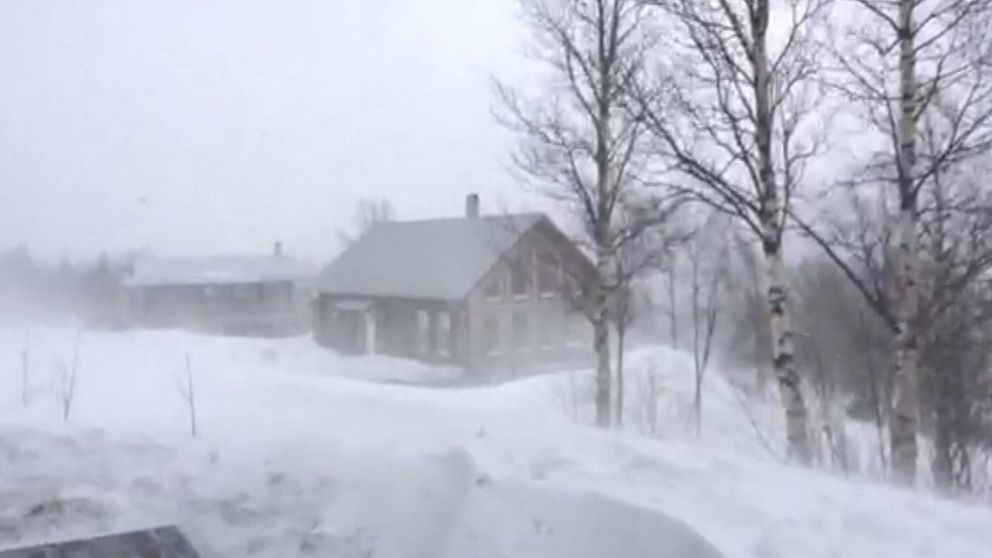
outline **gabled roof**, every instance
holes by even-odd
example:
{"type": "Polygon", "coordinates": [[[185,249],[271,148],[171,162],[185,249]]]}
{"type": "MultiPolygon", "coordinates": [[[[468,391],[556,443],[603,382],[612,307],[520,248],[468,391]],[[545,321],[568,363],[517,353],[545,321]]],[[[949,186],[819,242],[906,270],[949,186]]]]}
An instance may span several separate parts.
{"type": "Polygon", "coordinates": [[[318,280],[318,288],[322,293],[360,296],[452,300],[464,298],[482,277],[521,236],[540,222],[551,223],[540,213],[383,223],[376,225],[352,244],[333,262],[322,271],[318,280]]]}
{"type": "Polygon", "coordinates": [[[270,256],[231,256],[209,257],[167,258],[151,258],[137,261],[133,271],[125,280],[125,284],[130,286],[203,285],[214,284],[236,284],[308,280],[316,273],[311,265],[290,257],[272,255],[270,256]]]}

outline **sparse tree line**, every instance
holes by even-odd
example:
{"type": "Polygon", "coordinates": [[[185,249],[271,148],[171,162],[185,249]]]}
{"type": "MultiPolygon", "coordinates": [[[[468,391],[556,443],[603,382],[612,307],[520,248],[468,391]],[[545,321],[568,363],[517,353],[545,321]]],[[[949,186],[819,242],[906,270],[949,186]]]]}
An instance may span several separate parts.
{"type": "Polygon", "coordinates": [[[16,247],[0,252],[0,316],[28,316],[57,322],[67,319],[79,319],[88,326],[104,328],[121,326],[122,281],[139,255],[131,253],[116,257],[101,255],[89,262],[70,262],[66,260],[53,264],[36,260],[25,247],[16,247]]]}
{"type": "MultiPolygon", "coordinates": [[[[497,84],[498,117],[520,139],[513,156],[521,175],[574,218],[581,242],[595,263],[595,276],[584,285],[583,310],[592,324],[596,367],[596,424],[605,427],[617,424],[622,361],[611,359],[611,327],[622,337],[630,319],[632,286],[650,269],[668,277],[670,339],[693,352],[697,385],[701,383],[718,337],[730,355],[770,373],[781,403],[789,458],[799,463],[853,467],[844,440],[844,418],[856,417],[876,426],[879,466],[897,483],[916,483],[923,441],[935,485],[950,492],[976,489],[976,471],[987,471],[992,435],[989,341],[992,281],[992,191],[986,179],[992,154],[992,0],[521,0],[523,18],[531,26],[535,82],[526,88],[497,84]],[[700,231],[712,232],[718,221],[726,229],[718,242],[697,240],[700,231]],[[689,300],[688,320],[679,325],[675,301],[689,300]]],[[[702,394],[693,405],[701,413],[702,394]]]]}
{"type": "MultiPolygon", "coordinates": [[[[134,269],[135,261],[152,256],[146,250],[130,250],[111,255],[101,254],[91,260],[73,261],[63,259],[54,264],[34,257],[26,246],[0,247],[0,317],[28,317],[53,321],[78,320],[91,328],[124,328],[125,279],[134,269]]],[[[376,224],[394,220],[395,214],[391,202],[387,198],[363,197],[356,202],[349,229],[337,230],[339,248],[347,246],[376,224]]]]}

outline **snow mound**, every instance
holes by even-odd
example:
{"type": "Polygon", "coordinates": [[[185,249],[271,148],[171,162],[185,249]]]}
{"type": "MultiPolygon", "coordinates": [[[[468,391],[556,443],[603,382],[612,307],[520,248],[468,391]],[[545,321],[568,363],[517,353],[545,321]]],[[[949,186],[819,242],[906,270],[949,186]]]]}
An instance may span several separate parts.
{"type": "Polygon", "coordinates": [[[469,453],[457,449],[433,456],[373,462],[364,468],[353,462],[329,463],[328,476],[314,479],[286,472],[219,465],[216,455],[188,451],[181,454],[159,445],[111,442],[94,432],[68,438],[8,427],[0,429],[0,465],[6,473],[0,480],[0,549],[128,530],[167,522],[178,524],[206,557],[243,556],[279,557],[298,555],[341,557],[430,558],[499,557],[599,557],[616,551],[627,557],[720,558],[718,554],[686,525],[650,510],[633,507],[595,494],[575,494],[521,482],[495,482],[479,474],[469,453]]]}
{"type": "Polygon", "coordinates": [[[509,556],[516,558],[543,558],[554,556],[577,558],[599,558],[609,556],[623,556],[627,558],[720,558],[721,554],[687,525],[656,511],[620,502],[595,493],[579,493],[514,482],[505,482],[481,487],[471,492],[454,527],[443,557],[448,558],[475,556],[482,558],[509,556]]]}
{"type": "Polygon", "coordinates": [[[0,547],[177,523],[206,557],[260,556],[497,558],[502,557],[682,556],[682,551],[729,558],[834,558],[839,555],[884,558],[987,558],[992,510],[782,464],[778,415],[774,407],[747,402],[714,368],[704,381],[704,421],[698,439],[691,425],[692,369],[688,356],[662,347],[635,351],[628,356],[625,430],[608,432],[591,428],[593,377],[590,370],[555,373],[494,385],[437,388],[397,384],[393,379],[431,384],[439,379],[430,367],[402,361],[343,357],[302,339],[264,340],[214,338],[171,332],[83,333],[79,346],[78,384],[68,424],[63,423],[52,360],[73,357],[76,334],[70,330],[32,330],[26,393],[22,389],[23,330],[0,331],[0,547]],[[177,387],[185,376],[184,355],[189,353],[196,383],[198,437],[191,440],[187,409],[177,387]]]}

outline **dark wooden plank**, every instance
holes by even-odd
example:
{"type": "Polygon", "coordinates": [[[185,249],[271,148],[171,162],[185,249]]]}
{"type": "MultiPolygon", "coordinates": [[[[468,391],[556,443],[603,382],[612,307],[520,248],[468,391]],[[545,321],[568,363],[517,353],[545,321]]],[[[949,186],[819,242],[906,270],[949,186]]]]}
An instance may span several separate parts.
{"type": "Polygon", "coordinates": [[[0,551],[0,558],[200,558],[198,554],[177,528],[173,526],[157,528],[62,542],[45,544],[15,549],[0,551]]]}

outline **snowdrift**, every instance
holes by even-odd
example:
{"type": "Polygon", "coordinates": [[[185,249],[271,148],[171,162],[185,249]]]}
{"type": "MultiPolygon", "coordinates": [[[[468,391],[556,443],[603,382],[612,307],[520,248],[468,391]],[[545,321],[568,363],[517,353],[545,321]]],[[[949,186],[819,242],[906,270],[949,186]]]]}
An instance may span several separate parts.
{"type": "Polygon", "coordinates": [[[424,387],[450,384],[453,372],[390,359],[344,358],[301,339],[270,341],[203,337],[175,332],[83,333],[80,339],[77,382],[68,424],[63,422],[56,362],[75,353],[75,332],[57,329],[31,330],[26,391],[22,366],[24,330],[0,330],[0,548],[50,538],[62,539],[169,523],[178,523],[205,556],[542,557],[652,556],[693,557],[987,557],[992,511],[893,488],[790,467],[779,462],[774,408],[749,407],[715,370],[707,379],[703,433],[698,441],[690,432],[691,370],[687,356],[659,347],[630,355],[625,432],[603,432],[590,428],[592,377],[589,371],[563,372],[481,387],[424,387]],[[199,436],[191,439],[187,409],[178,389],[185,376],[184,354],[189,354],[196,388],[199,436]]]}

